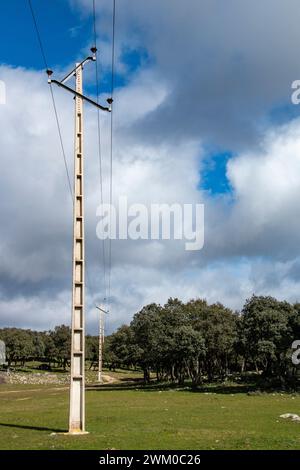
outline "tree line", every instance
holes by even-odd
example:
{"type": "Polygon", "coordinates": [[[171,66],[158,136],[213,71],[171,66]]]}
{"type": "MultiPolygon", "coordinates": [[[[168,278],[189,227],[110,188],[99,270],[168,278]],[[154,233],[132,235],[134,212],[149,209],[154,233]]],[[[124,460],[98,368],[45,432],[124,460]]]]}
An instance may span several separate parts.
{"type": "MultiPolygon", "coordinates": [[[[71,338],[71,330],[69,326],[61,325],[56,327],[52,330],[39,332],[28,329],[14,328],[6,328],[0,329],[0,340],[4,341],[6,349],[6,358],[8,367],[15,366],[25,366],[27,362],[36,361],[47,364],[50,367],[66,369],[70,366],[71,338]]],[[[92,363],[98,360],[98,336],[86,335],[86,359],[92,363]]]]}
{"type": "Polygon", "coordinates": [[[70,357],[70,344],[71,336],[69,327],[64,325],[54,327],[54,331],[41,332],[33,331],[29,329],[11,328],[6,328],[0,329],[0,339],[4,341],[6,348],[6,358],[8,366],[17,365],[24,366],[27,361],[37,361],[46,362],[50,365],[66,368],[70,357]]]}
{"type": "MultiPolygon", "coordinates": [[[[219,303],[208,304],[206,300],[196,299],[185,303],[177,299],[171,299],[163,306],[153,303],[142,308],[133,318],[129,325],[123,325],[115,332],[104,339],[104,364],[111,369],[122,368],[130,368],[143,371],[144,382],[149,382],[154,373],[157,381],[169,381],[181,384],[188,380],[196,387],[206,381],[223,380],[230,376],[245,374],[254,371],[260,376],[281,384],[296,384],[298,370],[291,360],[293,340],[300,339],[300,303],[292,304],[267,296],[254,296],[245,302],[241,312],[235,312],[219,303]]],[[[62,324],[51,331],[39,332],[14,328],[5,328],[0,331],[0,338],[5,342],[8,366],[19,364],[24,365],[26,361],[37,360],[66,369],[69,365],[70,355],[70,328],[62,324]]],[[[98,359],[98,337],[89,335],[86,338],[86,359],[96,366],[98,359]]]]}
{"type": "Polygon", "coordinates": [[[124,325],[105,340],[105,360],[114,367],[137,367],[142,368],[145,382],[150,381],[150,374],[154,372],[158,381],[170,381],[182,384],[188,379],[195,387],[206,381],[222,380],[231,375],[241,375],[253,371],[271,383],[280,385],[297,383],[298,368],[292,361],[292,342],[300,338],[300,303],[292,304],[267,296],[254,296],[245,302],[241,312],[235,312],[219,303],[209,305],[205,300],[197,299],[184,303],[177,299],[171,299],[163,306],[155,304],[147,305],[139,312],[135,314],[130,325],[124,325]]]}

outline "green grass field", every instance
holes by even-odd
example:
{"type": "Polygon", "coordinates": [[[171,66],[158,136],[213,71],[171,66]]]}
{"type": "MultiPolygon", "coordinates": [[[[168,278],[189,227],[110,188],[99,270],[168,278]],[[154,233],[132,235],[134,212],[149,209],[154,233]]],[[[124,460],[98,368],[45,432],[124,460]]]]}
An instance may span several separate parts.
{"type": "Polygon", "coordinates": [[[90,434],[83,436],[66,436],[62,434],[67,429],[68,413],[68,387],[51,386],[15,385],[0,385],[0,449],[150,449],[300,449],[300,423],[279,419],[279,415],[287,412],[300,413],[300,395],[268,394],[249,395],[230,388],[224,393],[193,392],[189,390],[164,389],[140,389],[134,385],[126,386],[111,385],[102,387],[92,387],[86,391],[87,411],[87,428],[90,434]]]}

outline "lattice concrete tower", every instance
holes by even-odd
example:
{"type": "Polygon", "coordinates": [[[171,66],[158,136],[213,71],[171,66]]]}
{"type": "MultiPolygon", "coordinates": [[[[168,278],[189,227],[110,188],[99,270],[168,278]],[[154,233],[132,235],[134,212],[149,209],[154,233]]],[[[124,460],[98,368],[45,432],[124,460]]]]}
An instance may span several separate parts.
{"type": "MultiPolygon", "coordinates": [[[[84,169],[83,146],[83,100],[78,94],[75,98],[75,137],[74,160],[74,195],[73,246],[73,274],[72,301],[71,368],[70,401],[69,428],[69,432],[74,433],[85,432],[85,322],[85,314],[84,310],[85,292],[85,284],[84,280],[85,274],[84,250],[84,182],[83,177],[84,169]]],[[[82,95],[82,72],[83,68],[81,64],[76,64],[76,92],[82,95]]]]}

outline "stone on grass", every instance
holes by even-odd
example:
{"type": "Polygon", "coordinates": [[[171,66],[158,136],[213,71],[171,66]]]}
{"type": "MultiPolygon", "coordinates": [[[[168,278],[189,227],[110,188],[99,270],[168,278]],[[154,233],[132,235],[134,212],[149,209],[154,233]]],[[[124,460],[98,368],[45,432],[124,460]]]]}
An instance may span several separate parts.
{"type": "Polygon", "coordinates": [[[289,420],[300,422],[300,416],[296,415],[298,414],[290,413],[286,413],[281,415],[280,414],[280,418],[287,419],[291,419],[289,420]]]}

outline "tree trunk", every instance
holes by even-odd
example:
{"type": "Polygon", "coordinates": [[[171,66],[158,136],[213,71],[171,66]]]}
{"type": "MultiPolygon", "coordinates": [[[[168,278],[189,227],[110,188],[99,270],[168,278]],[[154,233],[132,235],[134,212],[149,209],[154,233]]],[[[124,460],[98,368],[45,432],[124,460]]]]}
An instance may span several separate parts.
{"type": "Polygon", "coordinates": [[[147,368],[146,368],[143,370],[144,374],[144,383],[149,383],[150,381],[150,376],[149,372],[147,368]]]}

